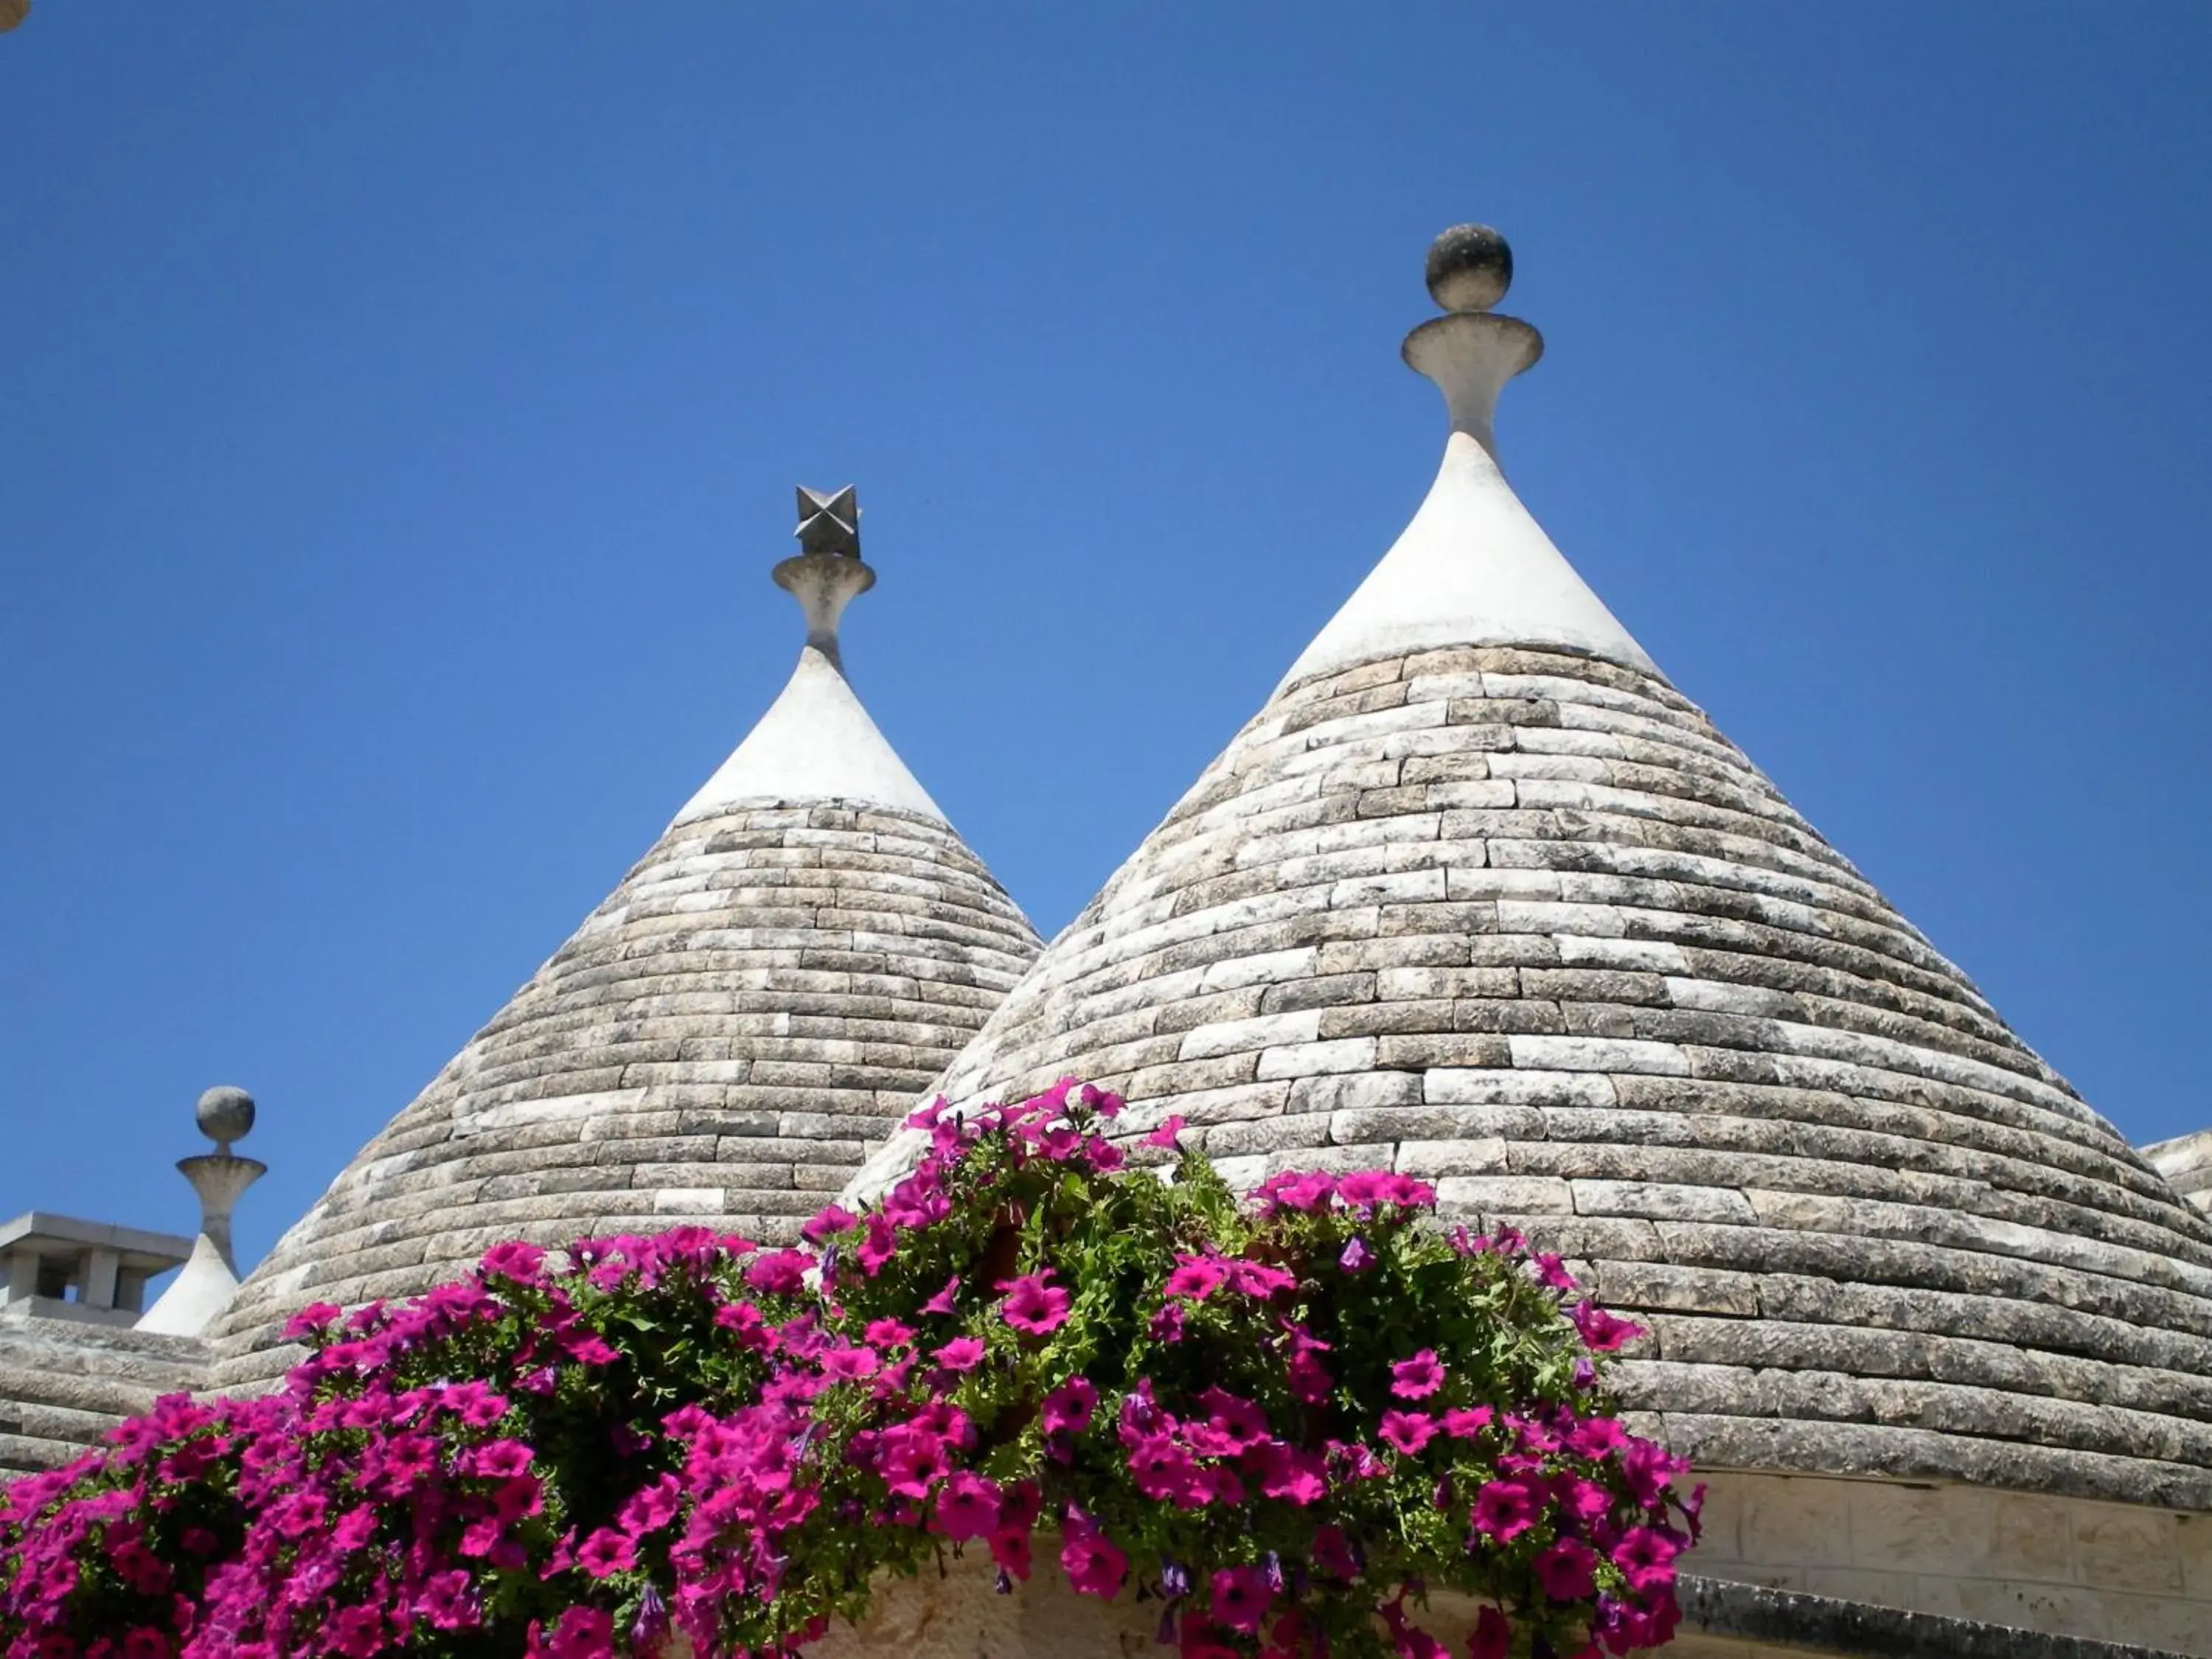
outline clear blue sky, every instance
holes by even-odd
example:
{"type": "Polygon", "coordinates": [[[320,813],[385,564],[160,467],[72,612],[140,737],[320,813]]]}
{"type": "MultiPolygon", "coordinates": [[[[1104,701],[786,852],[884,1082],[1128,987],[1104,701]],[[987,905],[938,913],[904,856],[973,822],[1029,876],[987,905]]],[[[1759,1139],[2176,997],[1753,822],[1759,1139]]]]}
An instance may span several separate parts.
{"type": "Polygon", "coordinates": [[[1065,922],[1223,744],[1394,536],[1426,487],[1443,434],[1437,395],[1396,362],[1431,234],[1466,217],[1503,226],[1521,267],[1509,308],[1546,331],[1547,357],[1507,393],[1500,438],[1524,499],[1657,659],[2087,1095],[2139,1141],[2212,1123],[2207,521],[2212,521],[2212,9],[2203,5],[809,5],[124,6],[41,0],[0,48],[0,703],[3,707],[0,1216],[31,1206],[188,1230],[191,1099],[218,1080],[256,1092],[270,1176],[245,1201],[240,1249],[256,1255],[607,891],[775,693],[797,649],[796,613],[765,574],[787,548],[792,485],[860,483],[879,586],[849,617],[847,661],[883,728],[1042,929],[1065,922]]]}

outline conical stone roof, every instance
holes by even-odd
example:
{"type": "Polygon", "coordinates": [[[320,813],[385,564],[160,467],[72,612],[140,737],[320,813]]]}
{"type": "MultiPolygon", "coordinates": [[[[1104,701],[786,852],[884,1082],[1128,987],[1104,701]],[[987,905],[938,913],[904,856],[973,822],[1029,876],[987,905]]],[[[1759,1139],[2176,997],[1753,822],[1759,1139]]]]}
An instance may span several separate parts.
{"type": "Polygon", "coordinates": [[[836,1192],[1027,969],[1040,948],[1035,931],[884,741],[842,675],[835,627],[844,602],[873,581],[846,523],[848,550],[813,547],[776,569],[808,611],[809,640],[789,684],[762,721],[604,902],[405,1109],[371,1140],[247,1279],[210,1334],[222,1358],[218,1382],[238,1387],[269,1376],[286,1361],[277,1334],[293,1310],[317,1300],[349,1304],[416,1293],[466,1270],[489,1245],[512,1237],[557,1245],[589,1233],[653,1231],[688,1222],[780,1241],[836,1192]]]}
{"type": "MultiPolygon", "coordinates": [[[[1446,1212],[1485,1226],[1510,1222],[1577,1263],[1600,1297],[1641,1313],[1650,1332],[1620,1377],[1651,1429],[1705,1466],[1966,1480],[2199,1509],[2212,1507],[2212,1229],[2003,1022],[1979,994],[1668,679],[1573,572],[1507,487],[1490,452],[1496,392],[1541,349],[1532,328],[1474,308],[1432,320],[1407,339],[1407,360],[1445,389],[1455,428],[1436,485],[1404,536],[1259,711],[1045,955],[940,1081],[953,1102],[1018,1097],[1071,1073],[1125,1092],[1130,1134],[1176,1114],[1231,1178],[1246,1185],[1284,1167],[1389,1167],[1436,1180],[1446,1212]]],[[[1484,241],[1466,236],[1433,286],[1448,305],[1483,287],[1484,241]]],[[[908,1155],[902,1136],[858,1183],[876,1186],[908,1155]]]]}

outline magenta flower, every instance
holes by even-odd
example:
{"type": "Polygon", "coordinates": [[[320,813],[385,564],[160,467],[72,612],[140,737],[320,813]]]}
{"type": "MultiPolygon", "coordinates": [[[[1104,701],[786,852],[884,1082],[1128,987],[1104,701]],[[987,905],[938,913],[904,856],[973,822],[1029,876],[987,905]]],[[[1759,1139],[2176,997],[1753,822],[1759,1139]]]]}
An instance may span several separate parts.
{"type": "Polygon", "coordinates": [[[866,1273],[871,1278],[875,1277],[896,1252],[896,1229],[889,1218],[878,1211],[867,1218],[863,1237],[855,1249],[855,1256],[866,1273]]]}
{"type": "Polygon", "coordinates": [[[1329,1577],[1348,1581],[1357,1577],[1360,1571],[1360,1563],[1340,1525],[1330,1522],[1316,1530],[1310,1553],[1315,1568],[1329,1577]]]}
{"type": "Polygon", "coordinates": [[[895,1318],[884,1317],[872,1321],[866,1326],[865,1333],[867,1342],[878,1349],[896,1351],[911,1345],[915,1334],[914,1329],[895,1318]]]}
{"type": "Polygon", "coordinates": [[[1308,1212],[1326,1207],[1335,1189],[1335,1176],[1322,1170],[1300,1174],[1285,1172],[1274,1176],[1256,1188],[1253,1194],[1261,1215],[1270,1216],[1283,1209],[1308,1212]]]}
{"type": "Polygon", "coordinates": [[[1508,1542],[1528,1530],[1534,1523],[1537,1504],[1529,1486],[1516,1480],[1487,1482],[1477,1494],[1473,1512],[1473,1526],[1477,1532],[1500,1543],[1508,1542]]]}
{"type": "Polygon", "coordinates": [[[1183,1338],[1187,1313],[1186,1306],[1180,1301],[1170,1301],[1157,1310],[1148,1322],[1148,1332],[1153,1340],[1167,1344],[1179,1343],[1183,1338]]]}
{"type": "Polygon", "coordinates": [[[874,1375],[880,1366],[879,1356],[870,1347],[848,1346],[830,1349],[821,1355],[818,1363],[823,1376],[836,1381],[858,1381],[874,1375]]]}
{"type": "Polygon", "coordinates": [[[1472,1438],[1490,1425],[1495,1414],[1492,1407],[1449,1409],[1443,1417],[1445,1433],[1455,1438],[1472,1438]]]}
{"type": "Polygon", "coordinates": [[[565,1610],[543,1650],[547,1659],[609,1659],[613,1652],[612,1613],[599,1608],[575,1605],[565,1610]]]}
{"type": "Polygon", "coordinates": [[[947,1370],[963,1373],[971,1370],[984,1358],[986,1349],[982,1340],[972,1336],[954,1339],[934,1350],[933,1357],[947,1370]]]}
{"type": "Polygon", "coordinates": [[[1602,1458],[1622,1447],[1627,1439],[1626,1431],[1618,1419],[1606,1417],[1593,1417],[1577,1420],[1563,1438],[1566,1449],[1577,1455],[1592,1459],[1602,1458]]]}
{"type": "Polygon", "coordinates": [[[623,1531],[634,1537],[658,1530],[665,1526],[676,1516],[679,1504],[679,1486],[676,1475],[665,1474],[655,1483],[640,1489],[624,1504],[617,1518],[623,1531]]]}
{"type": "Polygon", "coordinates": [[[1495,1606],[1485,1606],[1480,1611],[1470,1638],[1469,1659],[1507,1659],[1510,1644],[1510,1627],[1504,1613],[1495,1606]]]}
{"type": "Polygon", "coordinates": [[[1071,1299],[1068,1291],[1047,1283],[1053,1274],[1050,1269],[1003,1283],[999,1288],[1008,1293],[1001,1311],[1006,1323],[1027,1334],[1042,1335],[1056,1328],[1068,1318],[1071,1299]]]}
{"type": "Polygon", "coordinates": [[[938,1489],[934,1514],[935,1529],[956,1541],[984,1536],[998,1529],[1002,1492],[996,1484],[975,1474],[963,1471],[951,1474],[938,1489]]]}
{"type": "Polygon", "coordinates": [[[1257,1565],[1218,1570],[1211,1578],[1210,1613],[1214,1623],[1239,1632],[1255,1632],[1264,1620],[1272,1596],[1264,1569],[1257,1565]]]}
{"type": "Polygon", "coordinates": [[[1228,1273],[1219,1259],[1210,1256],[1177,1255],[1177,1266],[1170,1272],[1162,1289],[1166,1297],[1196,1301],[1204,1300],[1224,1282],[1228,1273]]]}
{"type": "Polygon", "coordinates": [[[1245,1468],[1257,1481],[1263,1495],[1306,1506],[1327,1495],[1326,1463],[1322,1455],[1271,1440],[1252,1448],[1244,1459],[1245,1468]]]}
{"type": "Polygon", "coordinates": [[[1080,1510],[1071,1508],[1062,1530],[1061,1564],[1072,1587],[1079,1593],[1104,1599],[1112,1599],[1127,1579],[1128,1556],[1103,1535],[1080,1510]]]}
{"type": "Polygon", "coordinates": [[[959,1285],[958,1275],[955,1274],[948,1279],[939,1291],[922,1304],[921,1310],[924,1314],[952,1315],[956,1312],[954,1298],[959,1285]]]}
{"type": "Polygon", "coordinates": [[[486,1278],[503,1278],[522,1282],[534,1281],[539,1274],[545,1255],[545,1250],[525,1243],[511,1242],[495,1246],[483,1255],[479,1270],[486,1278]]]}
{"type": "Polygon", "coordinates": [[[757,1257],[748,1265],[744,1275],[746,1283],[757,1291],[771,1294],[796,1295],[805,1289],[805,1274],[817,1264],[809,1253],[787,1249],[757,1257]]]}
{"type": "Polygon", "coordinates": [[[1187,1124],[1183,1115],[1176,1115],[1169,1117],[1143,1139],[1142,1145],[1150,1147],[1174,1150],[1177,1146],[1177,1137],[1187,1124]]]}
{"type": "Polygon", "coordinates": [[[1286,1270],[1271,1265],[1232,1258],[1224,1263],[1227,1288],[1233,1293],[1261,1301],[1296,1287],[1297,1277],[1286,1270]]]}
{"type": "Polygon", "coordinates": [[[1539,1281],[1549,1288],[1563,1291],[1577,1288],[1577,1281],[1564,1267],[1561,1256],[1555,1253],[1543,1252],[1534,1257],[1535,1274],[1539,1281]]]}
{"type": "Polygon", "coordinates": [[[1199,1468],[1188,1452],[1163,1435],[1140,1437],[1127,1449],[1127,1460],[1133,1483],[1145,1496],[1186,1508],[1200,1507],[1209,1492],[1198,1478],[1199,1468]]]}
{"type": "Polygon", "coordinates": [[[606,1528],[594,1531],[576,1553],[577,1563],[593,1578],[605,1578],[617,1571],[625,1571],[635,1565],[635,1543],[633,1538],[606,1528]]]}
{"type": "Polygon", "coordinates": [[[1640,1527],[1628,1530],[1610,1552],[1611,1559],[1625,1576],[1632,1588],[1640,1595],[1672,1584],[1674,1576],[1674,1562],[1680,1551],[1680,1545],[1652,1528],[1640,1527]]]}
{"type": "Polygon", "coordinates": [[[1434,1394],[1441,1387],[1447,1370],[1433,1350],[1425,1348],[1409,1358],[1395,1362],[1392,1368],[1391,1393],[1401,1398],[1421,1399],[1434,1394]]]}
{"type": "Polygon", "coordinates": [[[1595,1352],[1615,1352],[1644,1333],[1644,1328],[1605,1310],[1586,1298],[1575,1307],[1570,1316],[1586,1347],[1595,1352]]]}
{"type": "Polygon", "coordinates": [[[1439,1425],[1435,1418],[1429,1413],[1392,1410],[1382,1413],[1377,1430],[1378,1437],[1399,1452],[1409,1455],[1419,1455],[1439,1431],[1439,1425]]]}
{"type": "Polygon", "coordinates": [[[1575,1538],[1560,1538],[1538,1554],[1532,1565],[1536,1579],[1550,1599],[1564,1601],[1579,1601],[1595,1593],[1595,1571],[1597,1557],[1589,1547],[1575,1538]]]}
{"type": "Polygon", "coordinates": [[[283,1336],[285,1341],[298,1341],[324,1331],[343,1316],[343,1310],[333,1304],[318,1302],[307,1306],[293,1316],[283,1328],[283,1336]]]}
{"type": "Polygon", "coordinates": [[[820,1245],[824,1240],[850,1230],[859,1224],[859,1218],[839,1205],[832,1203],[817,1212],[802,1226],[800,1237],[808,1243],[820,1245]]]}
{"type": "Polygon", "coordinates": [[[1355,1236],[1344,1245],[1339,1257],[1339,1267],[1347,1273],[1358,1273],[1371,1265],[1376,1259],[1375,1253],[1362,1237],[1355,1236]]]}
{"type": "Polygon", "coordinates": [[[1069,1379],[1046,1396],[1040,1408],[1041,1426],[1048,1433],[1079,1432],[1089,1425],[1098,1400],[1097,1389],[1087,1379],[1079,1376],[1069,1379]]]}

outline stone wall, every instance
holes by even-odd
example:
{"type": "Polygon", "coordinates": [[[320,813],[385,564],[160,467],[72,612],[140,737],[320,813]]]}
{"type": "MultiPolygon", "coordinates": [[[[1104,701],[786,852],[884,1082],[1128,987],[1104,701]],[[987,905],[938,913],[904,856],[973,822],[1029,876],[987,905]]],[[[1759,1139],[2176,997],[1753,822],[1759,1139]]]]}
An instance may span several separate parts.
{"type": "Polygon", "coordinates": [[[2212,1515],[2186,1515],[2140,1506],[1955,1485],[1918,1485],[1799,1475],[1722,1473],[1710,1475],[1705,1538],[1683,1565],[1706,1577],[2190,1655],[2212,1655],[2212,1515]]]}
{"type": "Polygon", "coordinates": [[[34,1318],[0,1324],[0,1475],[58,1467],[73,1459],[122,1419],[147,1411],[161,1395],[196,1389],[204,1381],[208,1352],[197,1339],[159,1336],[65,1321],[34,1318]]]}

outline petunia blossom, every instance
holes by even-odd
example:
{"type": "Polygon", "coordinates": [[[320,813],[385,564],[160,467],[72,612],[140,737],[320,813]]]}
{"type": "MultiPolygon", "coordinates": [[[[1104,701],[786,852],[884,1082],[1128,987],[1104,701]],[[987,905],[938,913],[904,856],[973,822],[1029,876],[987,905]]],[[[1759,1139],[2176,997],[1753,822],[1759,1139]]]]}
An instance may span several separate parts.
{"type": "Polygon", "coordinates": [[[1000,1314],[1007,1324],[1029,1334],[1046,1334],[1065,1322],[1070,1314],[1071,1295],[1066,1289],[1047,1283],[1054,1274],[1048,1269],[1001,1284],[1000,1288],[1007,1293],[1000,1314]]]}
{"type": "Polygon", "coordinates": [[[1435,1394],[1443,1382],[1447,1370],[1432,1349],[1424,1348],[1410,1358],[1393,1363],[1391,1393],[1400,1398],[1421,1399],[1435,1394]]]}

